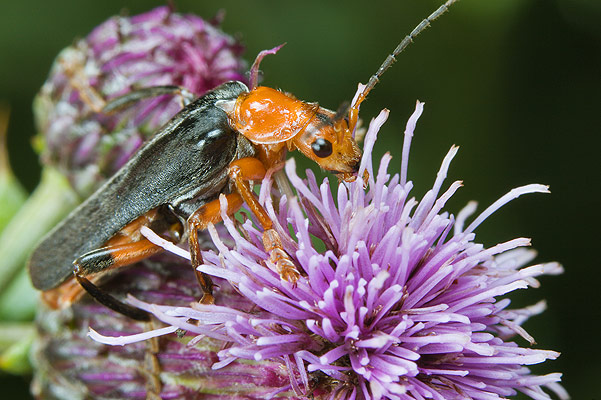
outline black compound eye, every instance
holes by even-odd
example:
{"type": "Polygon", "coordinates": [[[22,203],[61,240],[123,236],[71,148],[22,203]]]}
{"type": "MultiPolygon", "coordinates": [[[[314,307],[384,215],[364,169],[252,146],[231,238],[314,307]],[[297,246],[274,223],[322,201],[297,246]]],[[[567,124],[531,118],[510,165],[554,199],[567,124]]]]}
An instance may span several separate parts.
{"type": "Polygon", "coordinates": [[[324,158],[327,157],[332,154],[332,143],[322,138],[318,138],[318,139],[314,141],[311,145],[311,147],[315,155],[320,158],[324,158]]]}

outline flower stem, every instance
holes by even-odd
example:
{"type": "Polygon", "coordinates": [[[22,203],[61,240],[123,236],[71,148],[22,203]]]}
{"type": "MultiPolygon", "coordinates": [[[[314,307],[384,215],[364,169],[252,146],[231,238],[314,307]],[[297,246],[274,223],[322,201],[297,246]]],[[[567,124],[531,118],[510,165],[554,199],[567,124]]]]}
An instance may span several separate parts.
{"type": "Polygon", "coordinates": [[[0,205],[0,233],[3,229],[25,201],[26,197],[26,192],[14,176],[10,167],[6,139],[9,116],[9,110],[7,106],[0,104],[0,205]]]}
{"type": "Polygon", "coordinates": [[[28,354],[35,335],[34,327],[32,323],[20,324],[8,324],[4,323],[0,325],[0,338],[3,338],[0,342],[0,370],[14,374],[23,374],[30,373],[31,367],[28,354]]]}
{"type": "Polygon", "coordinates": [[[37,306],[37,294],[36,289],[34,289],[30,280],[26,269],[22,268],[3,291],[0,296],[0,321],[29,321],[33,320],[37,306]]]}

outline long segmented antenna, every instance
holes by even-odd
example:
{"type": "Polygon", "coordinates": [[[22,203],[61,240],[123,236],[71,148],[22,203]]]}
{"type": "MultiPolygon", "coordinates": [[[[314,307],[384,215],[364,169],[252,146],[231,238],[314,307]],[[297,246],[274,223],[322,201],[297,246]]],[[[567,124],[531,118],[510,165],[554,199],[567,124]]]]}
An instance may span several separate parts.
{"type": "Polygon", "coordinates": [[[375,86],[379,81],[379,79],[390,66],[396,61],[395,57],[405,50],[418,34],[424,30],[436,19],[449,10],[450,6],[459,0],[448,0],[413,29],[410,34],[406,36],[398,45],[391,54],[388,55],[375,74],[371,76],[367,84],[359,95],[349,111],[349,124],[351,132],[354,130],[357,122],[359,105],[364,101],[368,94],[375,86]]]}

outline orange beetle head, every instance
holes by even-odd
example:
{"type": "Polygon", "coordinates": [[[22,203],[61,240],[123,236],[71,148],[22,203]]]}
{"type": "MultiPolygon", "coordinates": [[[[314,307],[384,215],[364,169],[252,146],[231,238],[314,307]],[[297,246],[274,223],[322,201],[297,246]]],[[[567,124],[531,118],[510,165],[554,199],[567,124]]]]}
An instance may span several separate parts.
{"type": "Polygon", "coordinates": [[[345,118],[338,118],[334,112],[320,107],[304,129],[292,141],[293,145],[306,156],[317,163],[321,168],[341,175],[342,179],[349,181],[356,179],[354,175],[358,171],[361,159],[361,151],[353,137],[345,118]]]}
{"type": "MultiPolygon", "coordinates": [[[[331,111],[320,107],[314,103],[303,102],[286,93],[266,87],[257,87],[249,92],[242,94],[234,101],[221,102],[217,105],[229,114],[231,126],[257,146],[268,152],[273,151],[280,154],[286,147],[290,150],[297,149],[324,169],[339,174],[346,181],[355,180],[354,175],[358,170],[361,158],[361,152],[354,139],[346,118],[331,111]]],[[[281,160],[281,157],[268,155],[267,159],[281,160]]]]}

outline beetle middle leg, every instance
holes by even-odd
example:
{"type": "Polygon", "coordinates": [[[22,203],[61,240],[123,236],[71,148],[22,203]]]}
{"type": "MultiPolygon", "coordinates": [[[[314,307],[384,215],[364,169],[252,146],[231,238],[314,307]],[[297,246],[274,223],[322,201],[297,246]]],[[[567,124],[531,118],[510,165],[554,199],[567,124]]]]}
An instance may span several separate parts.
{"type": "MultiPolygon", "coordinates": [[[[203,296],[200,301],[203,304],[211,304],[214,302],[213,293],[213,283],[209,276],[202,273],[196,269],[203,264],[200,245],[199,244],[198,231],[206,229],[210,223],[216,223],[221,220],[220,207],[220,202],[219,198],[205,204],[197,210],[191,214],[187,221],[188,225],[189,242],[192,265],[196,274],[199,284],[203,292],[203,296]]],[[[227,195],[226,196],[228,206],[227,211],[228,216],[234,214],[243,205],[243,200],[240,194],[234,192],[227,195]]]]}
{"type": "MultiPolygon", "coordinates": [[[[232,215],[242,206],[243,202],[247,204],[250,210],[257,218],[263,229],[263,243],[265,250],[269,253],[271,262],[276,265],[277,270],[283,280],[295,284],[300,275],[296,267],[283,248],[279,234],[273,228],[273,223],[263,206],[258,201],[254,195],[248,181],[262,180],[265,176],[266,170],[263,164],[258,158],[246,157],[234,161],[230,164],[228,174],[235,186],[236,192],[227,195],[227,215],[232,215]]],[[[203,263],[198,242],[198,231],[206,229],[209,223],[214,223],[221,220],[219,198],[206,204],[190,215],[188,219],[190,252],[193,266],[195,269],[203,263]]],[[[202,303],[213,303],[212,288],[213,284],[208,276],[201,274],[198,279],[204,292],[202,303]]]]}
{"type": "Polygon", "coordinates": [[[196,96],[190,91],[183,87],[172,85],[154,86],[143,88],[133,88],[130,92],[107,101],[99,91],[94,88],[84,72],[85,67],[80,60],[74,60],[61,57],[58,61],[62,66],[71,86],[76,89],[81,99],[89,108],[95,112],[109,113],[129,106],[143,99],[163,95],[180,95],[182,107],[194,100],[196,96]]]}
{"type": "MultiPolygon", "coordinates": [[[[144,242],[142,243],[131,243],[120,246],[104,247],[85,254],[77,259],[75,265],[74,269],[80,277],[84,277],[94,284],[98,284],[102,277],[101,275],[89,275],[110,268],[115,268],[121,266],[129,265],[155,254],[159,253],[161,249],[148,243],[144,242]],[[118,263],[113,261],[111,253],[117,254],[118,263]]],[[[45,291],[41,294],[45,303],[54,309],[67,307],[79,299],[83,294],[83,287],[75,280],[71,279],[66,281],[58,287],[50,290],[45,291]]]]}

